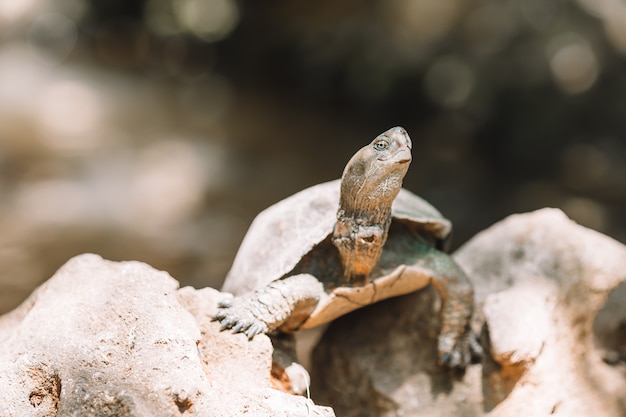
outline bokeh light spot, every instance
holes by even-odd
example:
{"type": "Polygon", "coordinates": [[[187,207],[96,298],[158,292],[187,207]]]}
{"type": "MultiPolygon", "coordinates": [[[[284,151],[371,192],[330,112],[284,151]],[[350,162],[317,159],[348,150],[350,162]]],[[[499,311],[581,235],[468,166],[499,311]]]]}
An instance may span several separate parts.
{"type": "Polygon", "coordinates": [[[77,28],[73,20],[60,13],[46,13],[36,17],[31,24],[28,31],[28,43],[32,51],[37,57],[50,64],[57,64],[64,60],[71,52],[76,44],[78,33],[77,28]]]}
{"type": "Polygon", "coordinates": [[[145,6],[146,23],[149,28],[156,33],[163,36],[169,36],[178,34],[183,31],[173,11],[171,2],[167,0],[148,0],[145,6]]]}
{"type": "Polygon", "coordinates": [[[79,149],[92,147],[99,136],[95,135],[96,127],[101,123],[103,108],[98,94],[86,84],[73,80],[67,80],[54,83],[42,92],[39,102],[38,114],[43,130],[42,140],[50,147],[54,149],[79,149]]]}
{"type": "Polygon", "coordinates": [[[599,65],[595,54],[590,45],[585,39],[573,34],[562,34],[548,47],[553,51],[550,55],[550,67],[554,78],[558,86],[566,93],[575,94],[581,93],[588,90],[595,82],[599,74],[599,65]]]}
{"type": "Polygon", "coordinates": [[[13,22],[20,19],[26,15],[31,11],[38,1],[36,0],[0,0],[0,22],[3,20],[9,23],[13,22]]]}
{"type": "Polygon", "coordinates": [[[233,0],[176,0],[173,5],[175,14],[180,24],[195,35],[200,38],[207,41],[217,41],[227,36],[234,29],[238,22],[239,18],[239,11],[236,4],[233,0]]]}
{"type": "Polygon", "coordinates": [[[622,53],[626,53],[626,3],[622,0],[578,0],[582,7],[590,14],[600,19],[603,23],[606,36],[609,41],[616,50],[622,53]]]}
{"type": "Polygon", "coordinates": [[[626,5],[622,5],[622,7],[613,14],[611,16],[605,23],[605,31],[609,40],[618,51],[622,53],[626,53],[626,5]]]}
{"type": "Polygon", "coordinates": [[[390,17],[393,21],[393,28],[405,42],[425,44],[444,35],[453,26],[455,19],[460,11],[460,2],[457,0],[397,0],[389,2],[387,8],[391,12],[390,17]]]}

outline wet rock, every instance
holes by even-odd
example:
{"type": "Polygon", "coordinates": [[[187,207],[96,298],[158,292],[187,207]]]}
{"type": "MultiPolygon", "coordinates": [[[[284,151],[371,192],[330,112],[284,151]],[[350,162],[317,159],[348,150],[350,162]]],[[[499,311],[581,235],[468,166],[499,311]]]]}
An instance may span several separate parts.
{"type": "Polygon", "coordinates": [[[221,293],[212,289],[195,290],[189,287],[178,289],[178,282],[165,273],[138,262],[109,262],[95,255],[81,255],[71,260],[15,310],[0,318],[0,417],[55,416],[215,416],[257,415],[263,416],[320,415],[334,415],[330,409],[316,406],[305,398],[289,395],[270,388],[271,344],[265,335],[250,341],[243,336],[219,331],[219,324],[209,321],[221,293]]]}
{"type": "Polygon", "coordinates": [[[559,210],[545,209],[530,213],[512,216],[482,232],[461,248],[454,256],[474,281],[478,305],[475,323],[476,331],[483,327],[483,341],[486,351],[482,364],[471,365],[463,375],[454,375],[436,365],[435,345],[438,328],[436,293],[430,289],[370,306],[333,322],[313,354],[312,390],[315,401],[332,405],[339,416],[509,416],[513,415],[618,417],[626,414],[626,379],[616,367],[608,366],[593,343],[594,320],[611,292],[626,280],[626,247],[610,238],[575,224],[559,210]]]}

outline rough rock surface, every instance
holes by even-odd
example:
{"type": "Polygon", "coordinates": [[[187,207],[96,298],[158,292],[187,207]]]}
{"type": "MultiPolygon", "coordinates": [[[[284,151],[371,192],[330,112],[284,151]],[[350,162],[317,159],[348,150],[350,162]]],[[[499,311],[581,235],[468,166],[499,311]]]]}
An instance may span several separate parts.
{"type": "Polygon", "coordinates": [[[575,224],[558,210],[546,209],[526,214],[512,216],[482,232],[461,248],[454,256],[474,281],[479,308],[475,323],[477,331],[484,321],[482,338],[487,351],[483,363],[470,366],[464,375],[450,375],[436,365],[434,350],[438,321],[433,311],[437,302],[434,291],[427,290],[367,307],[333,322],[312,355],[312,399],[333,406],[338,416],[562,416],[616,417],[626,415],[626,375],[603,361],[594,342],[594,333],[610,338],[610,331],[601,328],[603,323],[626,323],[625,317],[595,320],[610,293],[626,280],[626,247],[603,235],[575,224]]]}
{"type": "Polygon", "coordinates": [[[0,319],[0,417],[131,416],[136,417],[183,416],[283,416],[334,415],[331,409],[317,406],[305,398],[286,394],[270,388],[271,345],[267,337],[262,336],[250,341],[243,336],[219,331],[219,324],[209,321],[221,294],[213,289],[178,288],[178,282],[168,275],[139,262],[109,262],[95,255],[81,255],[69,261],[48,281],[40,287],[18,308],[0,319]]]}

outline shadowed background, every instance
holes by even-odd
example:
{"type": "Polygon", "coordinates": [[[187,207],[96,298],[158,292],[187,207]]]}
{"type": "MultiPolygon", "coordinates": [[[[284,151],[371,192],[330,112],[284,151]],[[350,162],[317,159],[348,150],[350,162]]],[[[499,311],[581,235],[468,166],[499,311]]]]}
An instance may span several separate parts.
{"type": "Polygon", "coordinates": [[[319,2],[204,0],[0,0],[0,313],[12,309],[71,256],[92,251],[112,260],[137,259],[169,272],[184,285],[219,287],[250,221],[261,209],[309,185],[339,177],[346,162],[356,150],[393,125],[404,126],[413,139],[414,159],[404,186],[428,199],[455,223],[455,247],[506,215],[547,206],[559,207],[578,222],[626,242],[626,5],[619,0],[461,0],[323,1],[319,2]]]}

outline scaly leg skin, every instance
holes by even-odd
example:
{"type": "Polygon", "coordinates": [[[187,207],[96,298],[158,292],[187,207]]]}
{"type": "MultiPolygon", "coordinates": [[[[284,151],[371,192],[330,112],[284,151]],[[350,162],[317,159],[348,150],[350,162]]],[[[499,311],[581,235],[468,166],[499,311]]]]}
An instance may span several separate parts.
{"type": "Polygon", "coordinates": [[[425,252],[416,263],[416,267],[429,269],[432,278],[431,282],[441,298],[441,328],[438,340],[439,363],[451,368],[464,368],[474,359],[482,355],[482,350],[470,328],[470,320],[473,312],[474,302],[474,295],[472,286],[467,276],[449,255],[433,248],[425,252]]]}
{"type": "Polygon", "coordinates": [[[223,301],[218,304],[219,309],[212,319],[221,321],[221,329],[230,329],[235,333],[241,332],[247,335],[251,340],[255,335],[262,333],[269,333],[279,329],[287,332],[295,330],[308,318],[324,293],[323,285],[314,276],[307,274],[299,274],[275,281],[257,290],[223,301]]]}

